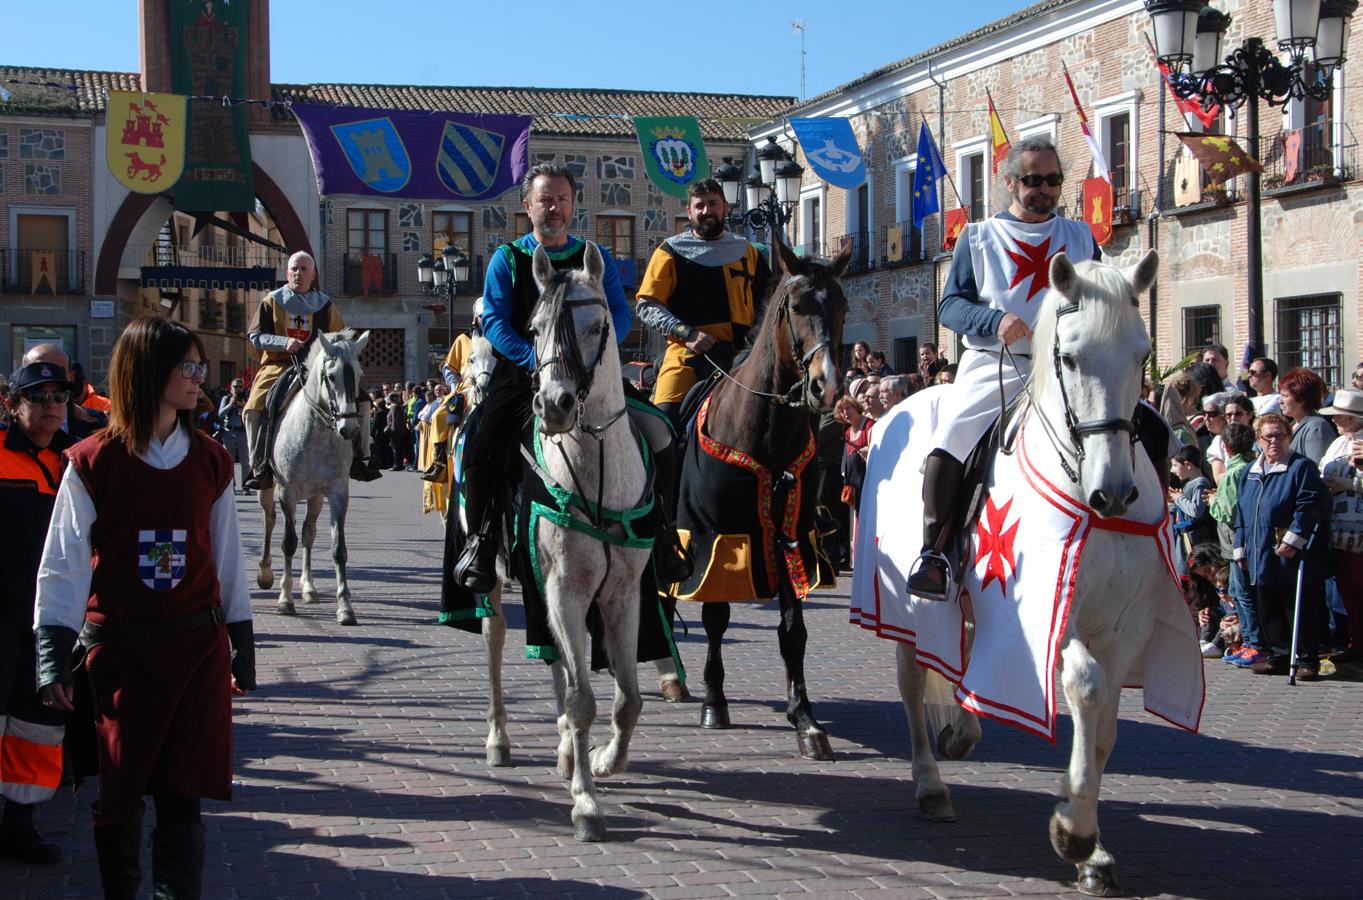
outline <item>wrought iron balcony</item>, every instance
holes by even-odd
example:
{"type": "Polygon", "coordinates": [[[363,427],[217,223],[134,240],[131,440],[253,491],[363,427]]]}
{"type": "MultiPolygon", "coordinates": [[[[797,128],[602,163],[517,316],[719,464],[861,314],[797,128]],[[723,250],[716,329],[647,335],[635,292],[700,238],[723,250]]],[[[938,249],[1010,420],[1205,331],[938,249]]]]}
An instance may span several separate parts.
{"type": "Polygon", "coordinates": [[[0,291],[11,293],[81,294],[85,292],[85,251],[33,249],[0,250],[0,291]]]}

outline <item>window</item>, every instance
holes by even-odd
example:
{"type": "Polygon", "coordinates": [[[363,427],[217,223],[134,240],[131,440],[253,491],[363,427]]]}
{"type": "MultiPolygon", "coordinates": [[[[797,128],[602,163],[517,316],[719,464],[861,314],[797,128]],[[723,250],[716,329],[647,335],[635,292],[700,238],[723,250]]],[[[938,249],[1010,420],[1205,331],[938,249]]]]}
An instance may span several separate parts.
{"type": "MultiPolygon", "coordinates": [[[[1124,94],[1100,100],[1094,104],[1096,125],[1094,133],[1104,153],[1113,185],[1113,202],[1115,210],[1130,209],[1133,219],[1139,215],[1138,152],[1137,142],[1140,108],[1143,95],[1140,91],[1132,91],[1124,94]]],[[[1114,216],[1118,223],[1127,220],[1114,216]]]]}
{"type": "Polygon", "coordinates": [[[969,221],[981,221],[989,216],[990,175],[988,160],[992,151],[991,136],[983,135],[955,145],[956,172],[955,181],[961,196],[961,206],[968,210],[969,221]]]}
{"type": "Polygon", "coordinates": [[[37,291],[47,291],[53,294],[70,292],[76,289],[82,280],[75,264],[75,254],[68,252],[73,218],[65,214],[16,213],[12,219],[15,229],[13,243],[14,255],[9,272],[3,273],[5,282],[17,291],[28,294],[37,291]]]}
{"type": "Polygon", "coordinates": [[[434,211],[432,215],[432,246],[439,252],[449,245],[454,245],[467,256],[471,251],[471,228],[472,214],[468,212],[434,211]]]}
{"type": "Polygon", "coordinates": [[[986,195],[986,181],[984,173],[984,153],[970,155],[965,158],[966,171],[964,180],[967,196],[964,198],[969,209],[969,220],[973,222],[983,221],[986,217],[985,205],[986,195]]]}
{"type": "Polygon", "coordinates": [[[897,373],[910,373],[918,371],[918,337],[901,337],[893,339],[892,344],[893,359],[891,363],[897,373]]]}
{"type": "Polygon", "coordinates": [[[634,259],[634,220],[632,216],[597,215],[597,243],[610,251],[615,258],[621,260],[634,259]]]}
{"type": "Polygon", "coordinates": [[[886,227],[886,243],[882,249],[886,264],[891,266],[907,264],[921,259],[921,241],[920,232],[913,224],[913,204],[916,179],[916,156],[896,163],[896,179],[895,222],[886,227]],[[899,252],[897,260],[890,251],[891,231],[896,229],[899,237],[899,252]]]}
{"type": "Polygon", "coordinates": [[[1196,352],[1200,353],[1208,344],[1221,344],[1220,329],[1221,307],[1216,305],[1185,307],[1183,311],[1183,356],[1196,352]]]}
{"type": "Polygon", "coordinates": [[[799,252],[805,256],[822,256],[823,230],[822,190],[817,192],[802,195],[800,199],[799,232],[799,252]]]}
{"type": "Polygon", "coordinates": [[[1343,363],[1343,341],[1341,327],[1341,293],[1329,293],[1277,299],[1276,304],[1276,336],[1275,357],[1281,372],[1298,365],[1314,370],[1330,385],[1345,385],[1343,363]]]}
{"type": "Polygon", "coordinates": [[[348,253],[357,256],[364,253],[387,254],[387,210],[348,210],[348,253]]]}
{"type": "Polygon", "coordinates": [[[513,240],[531,232],[532,230],[532,224],[528,214],[522,212],[516,213],[514,218],[515,232],[513,240]]]}
{"type": "Polygon", "coordinates": [[[1104,119],[1104,153],[1110,166],[1114,195],[1129,189],[1131,182],[1131,175],[1129,163],[1130,147],[1130,115],[1124,112],[1104,119]]]}
{"type": "MultiPolygon", "coordinates": [[[[1334,121],[1333,110],[1340,93],[1342,79],[1337,75],[1333,95],[1320,101],[1309,97],[1289,102],[1284,111],[1283,132],[1300,131],[1301,139],[1296,149],[1295,165],[1298,179],[1312,181],[1335,177],[1336,160],[1342,160],[1343,126],[1334,121]]],[[[1309,79],[1318,77],[1314,65],[1307,61],[1303,77],[1309,79]]],[[[1265,145],[1265,153],[1270,157],[1276,152],[1284,152],[1284,143],[1277,146],[1265,145]]]]}
{"type": "Polygon", "coordinates": [[[1057,131],[1060,118],[1059,113],[1051,113],[1022,123],[1017,127],[1018,140],[1039,136],[1049,138],[1052,144],[1059,145],[1057,131]]]}
{"type": "Polygon", "coordinates": [[[867,181],[855,189],[846,192],[847,216],[847,238],[853,242],[853,256],[848,269],[853,272],[866,271],[872,258],[869,247],[871,226],[870,199],[870,183],[868,175],[867,181]]]}

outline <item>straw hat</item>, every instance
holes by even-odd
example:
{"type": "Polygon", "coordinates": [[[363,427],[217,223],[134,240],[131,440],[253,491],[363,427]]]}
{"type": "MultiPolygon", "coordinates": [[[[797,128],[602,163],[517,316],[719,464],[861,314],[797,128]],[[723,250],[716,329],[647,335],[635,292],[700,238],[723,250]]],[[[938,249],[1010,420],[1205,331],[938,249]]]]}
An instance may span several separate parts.
{"type": "Polygon", "coordinates": [[[1332,404],[1319,410],[1319,414],[1327,416],[1334,415],[1347,415],[1363,419],[1363,391],[1347,389],[1340,389],[1335,392],[1332,404]]]}

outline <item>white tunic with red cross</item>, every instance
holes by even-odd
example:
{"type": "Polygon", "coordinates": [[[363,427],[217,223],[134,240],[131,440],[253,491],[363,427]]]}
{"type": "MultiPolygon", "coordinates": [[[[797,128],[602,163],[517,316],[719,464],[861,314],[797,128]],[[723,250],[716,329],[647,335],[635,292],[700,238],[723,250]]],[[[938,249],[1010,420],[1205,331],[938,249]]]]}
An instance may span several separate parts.
{"type": "MultiPolygon", "coordinates": [[[[1032,329],[1049,285],[1050,260],[1062,250],[1075,262],[1092,259],[1094,240],[1088,224],[1056,216],[1038,224],[997,216],[967,227],[964,250],[969,251],[980,300],[992,308],[1016,315],[1032,329]]],[[[942,420],[934,436],[934,444],[963,462],[1000,413],[999,356],[1002,343],[997,337],[968,335],[963,338],[966,349],[951,387],[953,415],[942,420]]],[[[1011,402],[1019,392],[1030,370],[1031,340],[1025,337],[1009,347],[1013,358],[1005,357],[1002,368],[1003,402],[1011,402]]]]}

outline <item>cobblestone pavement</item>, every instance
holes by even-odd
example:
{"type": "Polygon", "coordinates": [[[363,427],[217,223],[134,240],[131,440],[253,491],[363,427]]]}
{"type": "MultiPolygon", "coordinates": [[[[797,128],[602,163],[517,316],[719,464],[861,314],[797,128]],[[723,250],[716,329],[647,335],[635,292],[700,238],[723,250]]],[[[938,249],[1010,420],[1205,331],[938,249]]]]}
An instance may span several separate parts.
{"type": "MultiPolygon", "coordinates": [[[[1066,716],[1057,746],[990,722],[972,760],[943,765],[961,820],[932,826],[917,817],[891,645],[847,624],[846,590],[820,593],[809,607],[809,682],[817,713],[832,736],[837,762],[801,761],[783,714],[783,679],[772,604],[736,609],[726,659],[735,729],[716,733],[698,728],[699,704],[663,704],[650,666],[640,672],[646,700],[626,774],[599,783],[612,841],[585,846],[573,840],[567,786],[555,773],[552,696],[546,667],[523,659],[518,632],[508,639],[506,682],[515,768],[483,766],[485,685],[482,643],[471,634],[432,626],[438,601],[439,523],[420,514],[416,476],[394,473],[356,489],[348,533],[358,628],[337,627],[332,603],[299,607],[298,618],[277,617],[271,592],[254,592],[262,687],[238,705],[235,729],[239,785],[232,803],[207,803],[206,897],[466,897],[527,895],[684,898],[747,896],[887,897],[1072,896],[1073,871],[1050,851],[1045,828],[1070,734],[1066,716]]],[[[1336,678],[1289,688],[1284,679],[1254,676],[1212,660],[1203,735],[1190,735],[1145,715],[1132,691],[1125,698],[1117,748],[1103,785],[1102,832],[1127,890],[1142,896],[1357,897],[1363,840],[1363,689],[1336,678]]],[[[63,792],[39,814],[40,825],[66,848],[67,861],[44,870],[0,863],[5,896],[38,900],[99,896],[88,823],[93,783],[74,797],[63,792]]],[[[681,649],[697,683],[704,653],[698,610],[683,608],[692,628],[681,649]]],[[[260,544],[260,510],[242,499],[242,523],[252,554],[260,544]]],[[[610,681],[595,678],[602,732],[610,681]]],[[[324,596],[333,586],[328,559],[318,578],[324,596]]],[[[518,625],[519,603],[512,599],[507,617],[518,625]]]]}

